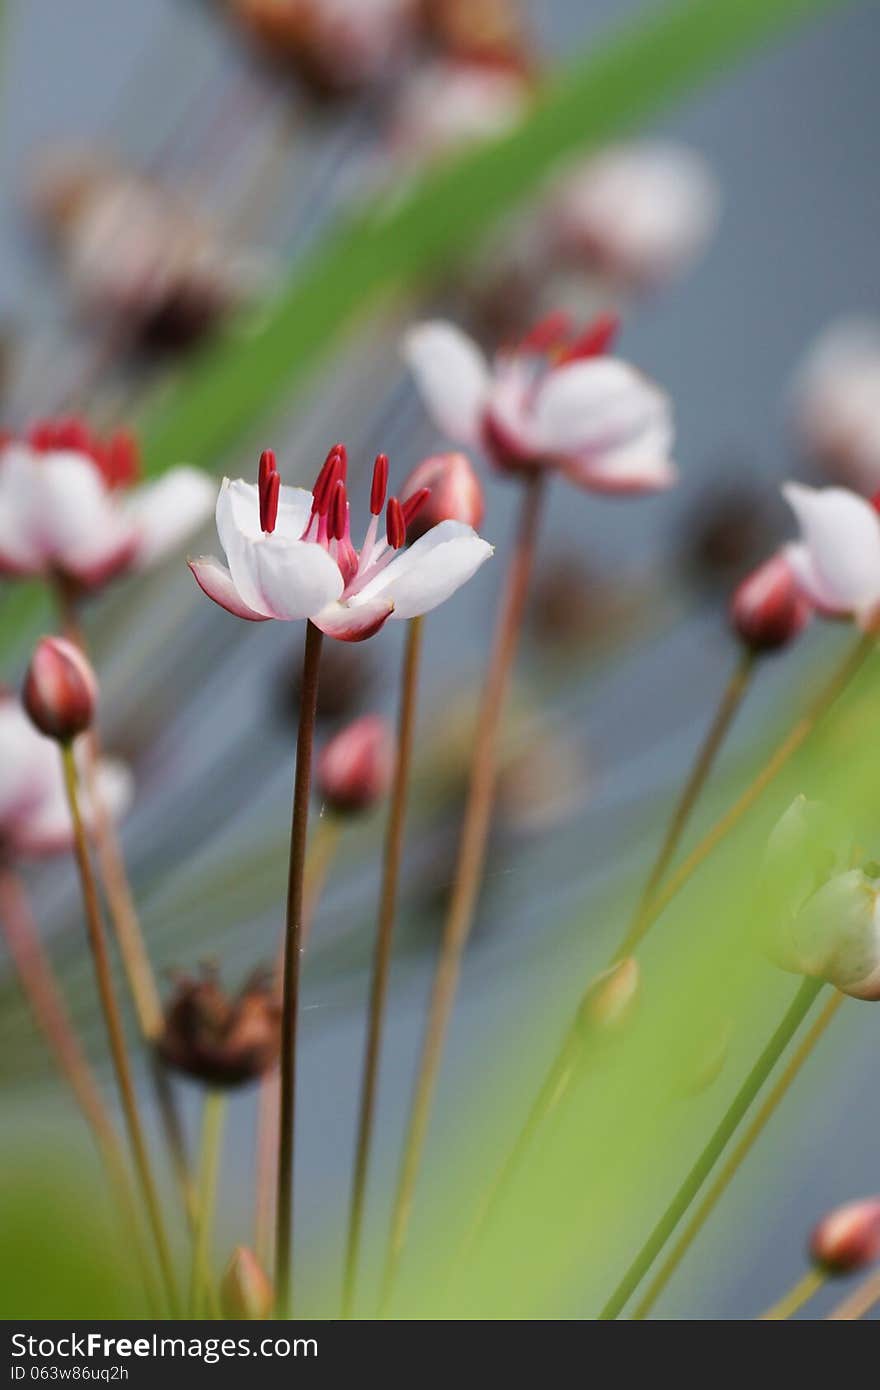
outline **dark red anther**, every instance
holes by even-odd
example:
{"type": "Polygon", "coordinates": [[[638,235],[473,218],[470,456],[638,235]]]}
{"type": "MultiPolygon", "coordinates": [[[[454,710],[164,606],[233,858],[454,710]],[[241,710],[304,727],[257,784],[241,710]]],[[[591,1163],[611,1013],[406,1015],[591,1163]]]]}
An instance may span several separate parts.
{"type": "Polygon", "coordinates": [[[265,487],[269,477],[273,474],[277,472],[276,456],[273,450],[267,449],[262,452],[259,461],[258,480],[258,484],[261,491],[265,487]]]}
{"type": "Polygon", "coordinates": [[[562,353],[560,361],[564,363],[591,358],[605,354],[611,346],[620,328],[620,317],[616,314],[610,312],[598,315],[591,323],[562,353]]]}
{"type": "Polygon", "coordinates": [[[335,444],[333,452],[335,452],[339,461],[339,475],[344,483],[347,479],[347,448],[342,442],[335,444]]]}
{"type": "Polygon", "coordinates": [[[870,499],[871,506],[880,514],[880,489],[870,499]]]}
{"type": "Polygon", "coordinates": [[[520,350],[527,353],[545,353],[562,344],[572,331],[572,318],[566,311],[558,310],[548,314],[537,323],[523,338],[520,345],[520,350]]]}
{"type": "Polygon", "coordinates": [[[395,550],[399,549],[405,544],[406,536],[406,523],[404,517],[403,507],[395,496],[388,499],[386,514],[386,533],[388,544],[395,550]]]}
{"type": "Polygon", "coordinates": [[[262,532],[270,534],[274,531],[276,525],[280,492],[280,475],[276,472],[268,475],[265,485],[260,489],[260,521],[262,532]]]}
{"type": "Polygon", "coordinates": [[[327,517],[327,535],[330,540],[336,539],[340,540],[344,538],[347,528],[347,491],[344,483],[341,479],[336,482],[330,499],[327,517]]]}
{"type": "Polygon", "coordinates": [[[402,505],[403,518],[405,527],[409,528],[412,521],[425,504],[430,495],[430,488],[423,487],[411,495],[402,505]]]}
{"type": "Polygon", "coordinates": [[[81,417],[69,417],[58,422],[54,432],[54,447],[92,455],[95,451],[96,443],[86,422],[81,417]]]}
{"type": "Polygon", "coordinates": [[[51,421],[45,420],[38,420],[30,427],[27,433],[27,442],[36,450],[41,452],[49,450],[54,446],[55,430],[51,421]]]}
{"type": "Polygon", "coordinates": [[[387,489],[389,466],[387,455],[380,453],[376,458],[374,465],[371,488],[370,505],[371,514],[375,516],[380,515],[384,507],[387,493],[387,489]]]}
{"type": "Polygon", "coordinates": [[[140,452],[138,443],[134,435],[126,430],[119,430],[110,438],[102,449],[99,464],[109,487],[128,486],[137,479],[140,471],[140,452]]]}
{"type": "Polygon", "coordinates": [[[331,494],[336,481],[343,479],[339,450],[341,446],[335,445],[330,451],[319,473],[313,488],[313,514],[326,515],[329,504],[331,494]]]}

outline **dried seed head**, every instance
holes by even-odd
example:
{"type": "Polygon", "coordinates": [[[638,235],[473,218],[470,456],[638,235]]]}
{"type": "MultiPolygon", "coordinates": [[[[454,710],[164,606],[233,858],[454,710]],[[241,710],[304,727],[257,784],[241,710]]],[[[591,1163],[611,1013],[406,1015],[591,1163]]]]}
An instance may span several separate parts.
{"type": "Polygon", "coordinates": [[[165,1013],[164,1027],[158,1043],[159,1054],[167,1065],[211,1086],[233,1087],[255,1079],[272,1068],[277,1062],[280,1045],[280,1004],[272,982],[265,972],[256,973],[234,997],[222,988],[214,970],[205,969],[200,977],[183,977],[178,981],[165,1013]]]}
{"type": "Polygon", "coordinates": [[[45,637],[36,645],[26,676],[23,694],[23,703],[31,720],[40,732],[62,743],[66,743],[91,726],[94,717],[98,692],[97,680],[91,665],[77,646],[63,638],[45,637]]]}

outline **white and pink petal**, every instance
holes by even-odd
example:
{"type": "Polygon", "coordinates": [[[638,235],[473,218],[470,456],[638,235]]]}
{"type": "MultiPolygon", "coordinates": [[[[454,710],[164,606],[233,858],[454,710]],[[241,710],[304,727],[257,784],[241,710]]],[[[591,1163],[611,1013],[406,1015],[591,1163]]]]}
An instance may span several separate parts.
{"type": "MultiPolygon", "coordinates": [[[[810,558],[811,570],[821,589],[832,601],[832,607],[862,615],[880,602],[880,518],[872,505],[854,493],[842,488],[815,489],[791,482],[783,488],[784,495],[794,511],[801,529],[802,539],[810,558]]],[[[796,555],[794,565],[803,564],[796,555]]]]}
{"type": "Polygon", "coordinates": [[[404,339],[404,356],[413,374],[428,411],[437,426],[453,440],[472,445],[480,443],[482,418],[490,386],[490,375],[488,365],[480,349],[466,334],[449,322],[435,319],[411,329],[404,339]]]}
{"type": "Polygon", "coordinates": [[[136,558],[137,568],[143,568],[156,562],[181,545],[205,523],[214,508],[215,484],[203,471],[192,467],[179,467],[170,470],[157,480],[139,487],[125,500],[125,514],[135,525],[138,535],[136,558]]]}
{"type": "Polygon", "coordinates": [[[366,586],[359,597],[362,601],[382,594],[393,600],[395,619],[408,619],[428,613],[445,601],[472,577],[493,552],[493,547],[468,526],[457,521],[445,521],[436,526],[388,564],[384,570],[366,586]]]}
{"type": "Polygon", "coordinates": [[[260,622],[269,620],[270,615],[250,608],[240,596],[228,568],[213,557],[203,556],[187,562],[199,586],[205,594],[221,607],[235,616],[246,620],[260,622]]]}

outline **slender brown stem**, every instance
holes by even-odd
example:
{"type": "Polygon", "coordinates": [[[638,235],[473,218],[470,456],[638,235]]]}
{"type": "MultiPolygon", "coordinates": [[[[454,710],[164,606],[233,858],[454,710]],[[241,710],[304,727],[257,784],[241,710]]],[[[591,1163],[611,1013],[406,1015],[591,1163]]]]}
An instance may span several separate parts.
{"type": "Polygon", "coordinates": [[[30,909],[23,883],[11,867],[0,864],[0,919],[6,944],[32,1015],[61,1074],[65,1079],[91,1131],[112,1187],[152,1308],[158,1311],[159,1301],[149,1260],[144,1249],[130,1189],[124,1156],[112,1119],[104,1104],[99,1086],[76,1034],[50,961],[43,948],[30,909]]]}
{"type": "Polygon", "coordinates": [[[203,1099],[202,1128],[198,1173],[198,1215],[193,1246],[190,1285],[190,1316],[196,1319],[209,1315],[216,1318],[219,1311],[210,1271],[210,1254],[226,1099],[222,1091],[208,1090],[203,1099]]]}
{"type": "Polygon", "coordinates": [[[835,1306],[828,1315],[827,1320],[859,1320],[874,1308],[880,1300],[880,1270],[869,1275],[856,1289],[835,1306]]]}
{"type": "Polygon", "coordinates": [[[812,1006],[822,986],[822,981],[805,978],[783,1018],[740,1088],[703,1150],[600,1313],[599,1320],[612,1320],[617,1318],[690,1207],[759,1092],[812,1006]]]}
{"type": "Polygon", "coordinates": [[[844,999],[843,994],[834,991],[794,1052],[782,1073],[722,1166],[717,1175],[636,1308],[633,1317],[638,1320],[646,1317],[679,1265],[734,1177],[747,1157],[836,1014],[844,999]]]}
{"type": "Polygon", "coordinates": [[[172,1313],[176,1318],[179,1308],[174,1270],[139,1114],[120,1012],[116,998],[97,890],[80,809],[77,769],[72,747],[69,743],[61,748],[66,788],[74,830],[74,849],[81,882],[86,924],[98,989],[124,1116],[135,1165],[172,1313]]]}
{"type": "Polygon", "coordinates": [[[804,1275],[781,1299],[762,1314],[760,1320],[786,1320],[795,1314],[825,1283],[827,1276],[822,1270],[814,1268],[807,1271],[804,1275]]]}
{"type": "MultiPolygon", "coordinates": [[[[641,941],[665,908],[721,841],[738,823],[804,742],[856,674],[875,645],[877,635],[869,633],[861,637],[757,776],[728,811],[703,838],[662,889],[659,883],[637,916],[609,960],[611,966],[641,941]]],[[[577,1071],[582,1034],[579,1022],[580,1001],[561,1044],[513,1147],[483,1201],[466,1241],[469,1249],[537,1134],[563,1099],[577,1071]]],[[[731,701],[729,687],[710,735],[718,725],[719,717],[731,701]]],[[[696,766],[703,762],[702,751],[696,766]]]]}
{"type": "Polygon", "coordinates": [[[402,670],[397,757],[389,811],[368,1012],[368,1018],[361,1087],[359,1116],[344,1275],[342,1316],[351,1318],[354,1303],[366,1191],[374,1125],[383,1028],[397,903],[416,715],[417,692],[424,619],[416,618],[409,623],[402,670]]]}
{"type": "Polygon", "coordinates": [[[484,866],[496,781],[496,751],[502,713],[518,641],[532,569],[543,495],[543,477],[539,472],[524,485],[520,507],[519,529],[512,553],[479,712],[468,796],[465,808],[453,891],[436,969],[394,1203],[381,1295],[381,1311],[387,1310],[406,1237],[436,1083],[457,988],[462,956],[471,928],[484,866]]]}
{"type": "Polygon", "coordinates": [[[674,809],[658,853],[644,886],[633,918],[616,954],[616,959],[631,954],[648,929],[651,908],[656,892],[663,881],[680,843],[682,836],[702,790],[713,767],[719,751],[749,689],[755,668],[755,655],[746,648],[741,654],[724,690],[716,712],[674,809]]]}
{"type": "MultiPolygon", "coordinates": [[[[195,1230],[197,1203],[189,1167],[184,1136],[170,1079],[154,1048],[163,1025],[163,1015],[159,991],[144,940],[116,828],[101,792],[99,768],[103,753],[98,726],[94,725],[85,738],[84,776],[91,816],[91,831],[111,922],[141,1034],[149,1053],[150,1073],[164,1136],[191,1233],[195,1230]]],[[[65,585],[58,583],[54,589],[65,635],[89,657],[88,647],[74,598],[65,585]]]]}
{"type": "MultiPolygon", "coordinates": [[[[274,1069],[261,1077],[259,1088],[255,1169],[256,1177],[254,1250],[263,1269],[270,1273],[273,1255],[271,1236],[274,1221],[279,1133],[280,1079],[278,1070],[274,1069]]],[[[320,821],[308,847],[305,872],[302,944],[303,953],[307,948],[314,917],[327,875],[339,842],[340,823],[336,817],[326,814],[320,821]]],[[[277,973],[279,982],[283,974],[284,939],[282,934],[278,955],[277,973]]]]}
{"type": "Polygon", "coordinates": [[[293,802],[284,949],[279,1153],[276,1207],[276,1253],[275,1264],[278,1315],[284,1317],[291,1315],[292,1287],[293,1200],[296,1078],[296,1042],[302,945],[305,866],[312,754],[318,687],[322,632],[309,621],[306,630],[293,802]]]}

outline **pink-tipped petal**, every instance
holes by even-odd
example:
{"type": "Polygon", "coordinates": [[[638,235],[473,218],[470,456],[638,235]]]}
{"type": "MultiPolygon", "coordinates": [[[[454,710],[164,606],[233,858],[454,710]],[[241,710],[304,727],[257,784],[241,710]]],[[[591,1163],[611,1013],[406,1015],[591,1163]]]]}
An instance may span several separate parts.
{"type": "Polygon", "coordinates": [[[189,568],[202,591],[217,604],[235,616],[246,620],[260,622],[269,620],[270,615],[258,612],[248,606],[239,595],[228,568],[215,558],[204,556],[188,562],[189,568]]]}
{"type": "Polygon", "coordinates": [[[343,642],[357,642],[364,641],[378,632],[393,612],[394,604],[389,595],[382,594],[363,602],[361,594],[354,600],[345,603],[333,602],[312,618],[313,623],[326,635],[343,642]]]}

